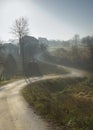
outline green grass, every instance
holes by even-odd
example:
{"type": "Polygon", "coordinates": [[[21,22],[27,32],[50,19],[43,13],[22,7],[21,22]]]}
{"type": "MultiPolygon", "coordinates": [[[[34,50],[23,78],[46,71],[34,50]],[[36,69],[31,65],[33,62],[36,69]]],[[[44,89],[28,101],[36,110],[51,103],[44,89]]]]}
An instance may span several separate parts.
{"type": "Polygon", "coordinates": [[[39,81],[28,86],[24,88],[23,92],[22,90],[23,95],[32,107],[33,106],[38,113],[49,119],[58,125],[59,125],[60,128],[64,128],[64,126],[67,126],[69,130],[93,130],[93,81],[89,79],[85,78],[68,78],[64,79],[56,79],[43,81],[39,81]]]}

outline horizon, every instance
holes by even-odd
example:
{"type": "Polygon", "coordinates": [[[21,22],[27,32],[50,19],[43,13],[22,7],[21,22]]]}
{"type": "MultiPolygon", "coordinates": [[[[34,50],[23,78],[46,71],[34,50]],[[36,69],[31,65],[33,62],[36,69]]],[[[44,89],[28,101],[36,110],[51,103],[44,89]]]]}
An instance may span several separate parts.
{"type": "MultiPolygon", "coordinates": [[[[70,39],[64,39],[66,40],[62,39],[51,39],[53,38],[50,39],[46,37],[43,37],[39,36],[41,37],[36,37],[33,35],[25,35],[28,36],[33,37],[37,39],[38,40],[40,39],[38,38],[43,38],[48,40],[49,41],[63,41],[61,42],[66,41],[73,40],[74,36],[77,35],[78,35],[78,34],[74,34],[70,39]]],[[[15,41],[19,40],[18,41],[20,40],[17,38],[10,38],[12,39],[4,40],[0,39],[0,41],[3,43],[1,44],[12,43],[11,41],[16,42],[15,41]]],[[[93,37],[93,35],[89,35],[83,36],[82,37],[79,35],[80,39],[81,39],[88,36],[91,37],[93,37]]],[[[16,44],[17,43],[15,43],[15,44],[16,44]]]]}

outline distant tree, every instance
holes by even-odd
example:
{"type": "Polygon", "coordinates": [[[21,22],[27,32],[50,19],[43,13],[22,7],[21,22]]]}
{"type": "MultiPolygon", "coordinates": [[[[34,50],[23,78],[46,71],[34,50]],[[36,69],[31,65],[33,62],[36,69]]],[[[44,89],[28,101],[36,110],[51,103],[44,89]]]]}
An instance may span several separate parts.
{"type": "Polygon", "coordinates": [[[3,44],[3,41],[0,40],[0,52],[2,52],[5,48],[3,44]]]}
{"type": "Polygon", "coordinates": [[[25,60],[30,59],[28,60],[34,59],[35,54],[39,51],[39,47],[38,40],[35,38],[31,36],[25,36],[22,38],[22,42],[24,45],[24,50],[25,56],[24,54],[25,60]]]}
{"type": "Polygon", "coordinates": [[[92,62],[93,58],[93,37],[87,36],[88,37],[84,37],[82,40],[82,43],[86,44],[87,48],[90,52],[90,59],[92,62]]]}
{"type": "Polygon", "coordinates": [[[0,47],[0,63],[3,63],[5,55],[4,53],[5,49],[4,45],[3,45],[1,41],[0,44],[1,42],[0,47]]]}
{"type": "Polygon", "coordinates": [[[27,35],[28,35],[29,32],[28,23],[27,19],[23,17],[19,17],[21,18],[15,20],[13,27],[11,28],[12,30],[12,34],[13,34],[19,39],[20,49],[20,53],[22,53],[23,49],[22,51],[23,47],[22,49],[22,38],[27,35]]]}
{"type": "Polygon", "coordinates": [[[5,69],[9,77],[10,77],[16,74],[17,70],[17,66],[16,62],[14,58],[11,54],[9,54],[5,61],[4,66],[5,69]]]}
{"type": "Polygon", "coordinates": [[[40,45],[40,49],[43,51],[47,50],[48,46],[48,45],[41,43],[40,45]]]}
{"type": "Polygon", "coordinates": [[[20,39],[29,33],[28,23],[26,18],[22,17],[18,18],[20,19],[16,19],[14,24],[12,28],[12,33],[20,39]]]}

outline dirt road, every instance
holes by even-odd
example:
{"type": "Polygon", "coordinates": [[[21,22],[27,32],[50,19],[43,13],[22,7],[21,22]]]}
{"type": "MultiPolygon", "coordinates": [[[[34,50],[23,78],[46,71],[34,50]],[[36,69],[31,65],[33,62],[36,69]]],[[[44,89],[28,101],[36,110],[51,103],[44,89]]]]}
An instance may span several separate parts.
{"type": "MultiPolygon", "coordinates": [[[[4,86],[0,88],[0,130],[50,130],[50,128],[46,122],[37,115],[34,112],[29,106],[21,95],[20,92],[20,91],[26,84],[27,83],[23,80],[19,80],[4,86]]],[[[38,80],[33,78],[33,81],[38,80]]]]}
{"type": "MultiPolygon", "coordinates": [[[[10,83],[1,87],[0,88],[0,130],[52,130],[48,124],[36,114],[33,110],[26,102],[21,94],[21,89],[28,84],[26,82],[25,80],[19,80],[12,83],[10,83]]],[[[79,73],[75,72],[77,73],[73,72],[75,73],[64,75],[57,75],[47,76],[31,78],[31,82],[35,82],[39,80],[43,80],[48,79],[63,77],[80,76],[79,73]]]]}
{"type": "MultiPolygon", "coordinates": [[[[49,125],[34,112],[32,108],[29,107],[29,106],[24,99],[21,94],[21,91],[20,91],[27,83],[26,84],[25,80],[18,80],[20,81],[16,81],[3,86],[4,87],[0,87],[0,130],[52,130],[49,125]]],[[[54,78],[60,77],[64,78],[62,77],[74,76],[72,77],[78,76],[82,76],[82,72],[75,69],[72,71],[71,69],[71,73],[64,75],[60,75],[46,76],[34,78],[31,79],[31,82],[36,82],[38,80],[42,80],[54,78]]],[[[60,65],[59,67],[61,67],[60,65]]]]}

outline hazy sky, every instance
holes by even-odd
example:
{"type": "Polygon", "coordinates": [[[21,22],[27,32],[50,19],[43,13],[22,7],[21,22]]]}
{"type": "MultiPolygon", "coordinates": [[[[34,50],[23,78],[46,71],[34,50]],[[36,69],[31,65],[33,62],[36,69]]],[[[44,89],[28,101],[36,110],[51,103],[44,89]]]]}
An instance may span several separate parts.
{"type": "Polygon", "coordinates": [[[13,38],[12,34],[9,32],[11,32],[10,28],[15,20],[21,16],[27,17],[29,25],[30,31],[30,35],[32,35],[36,37],[46,37],[49,39],[57,39],[66,40],[72,38],[74,34],[80,34],[81,37],[88,35],[93,35],[93,0],[0,0],[0,39],[3,40],[7,40],[13,38]]]}

